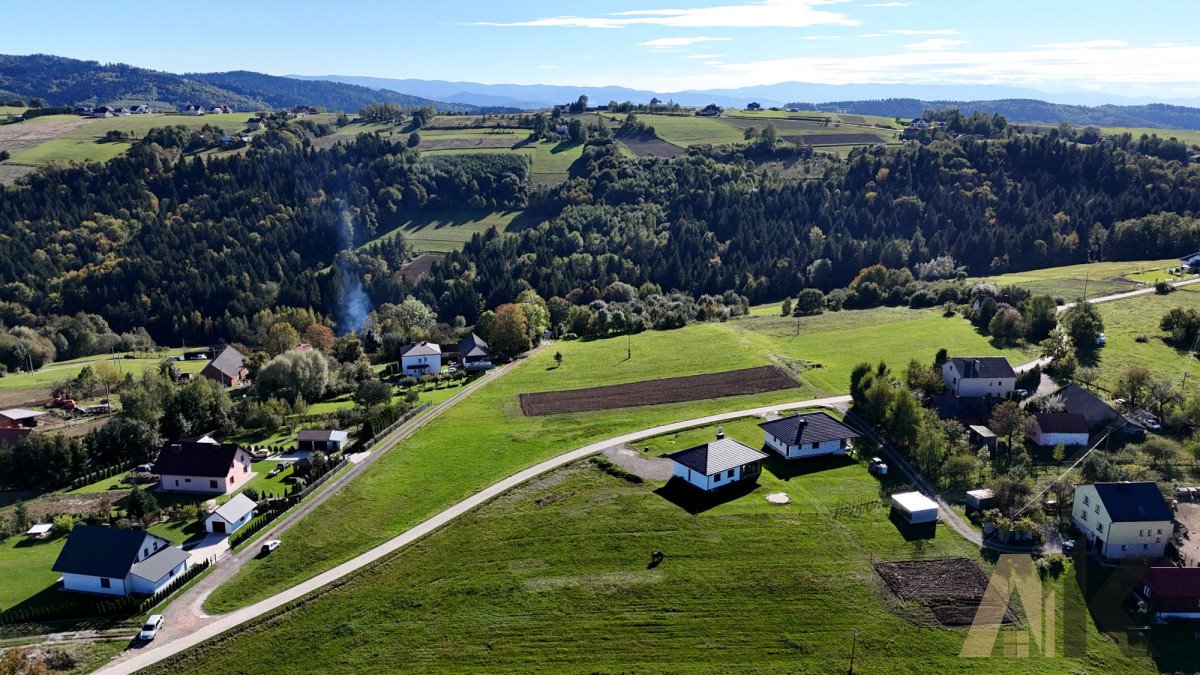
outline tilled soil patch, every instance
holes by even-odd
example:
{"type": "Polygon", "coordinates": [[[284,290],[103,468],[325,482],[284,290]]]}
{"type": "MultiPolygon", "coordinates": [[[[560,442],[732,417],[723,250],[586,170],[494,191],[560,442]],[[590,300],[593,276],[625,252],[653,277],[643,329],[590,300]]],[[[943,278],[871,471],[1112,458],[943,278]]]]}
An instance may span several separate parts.
{"type": "MultiPolygon", "coordinates": [[[[965,558],[949,558],[945,559],[875,563],[874,568],[895,596],[905,601],[924,601],[936,620],[944,626],[968,626],[974,620],[988,584],[988,580],[983,571],[975,562],[965,558]]],[[[1005,612],[1003,623],[1012,624],[1017,622],[1018,618],[1010,608],[1005,612]]]]}
{"type": "Polygon", "coordinates": [[[520,394],[519,398],[522,411],[527,417],[702,400],[731,396],[754,394],[797,387],[797,382],[775,365],[754,368],[701,375],[651,380],[625,384],[564,391],[520,394]]]}
{"type": "Polygon", "coordinates": [[[877,135],[865,133],[842,133],[840,134],[808,134],[791,137],[786,137],[786,140],[794,141],[798,137],[803,144],[817,146],[843,145],[881,144],[885,142],[877,135]]]}
{"type": "Polygon", "coordinates": [[[655,156],[668,158],[677,156],[686,153],[685,149],[651,135],[630,133],[617,133],[616,138],[639,157],[655,156]]]}

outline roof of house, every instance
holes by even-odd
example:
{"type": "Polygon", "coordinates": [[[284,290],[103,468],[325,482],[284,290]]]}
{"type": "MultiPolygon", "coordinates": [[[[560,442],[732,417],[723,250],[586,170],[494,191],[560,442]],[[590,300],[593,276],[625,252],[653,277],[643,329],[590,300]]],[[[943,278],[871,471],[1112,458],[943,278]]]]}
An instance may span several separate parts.
{"type": "Polygon", "coordinates": [[[1052,412],[1050,413],[1037,413],[1035,417],[1039,429],[1044,433],[1089,434],[1089,426],[1085,417],[1081,414],[1073,413],[1052,412]]]}
{"type": "Polygon", "coordinates": [[[489,356],[489,349],[487,343],[480,338],[476,334],[472,333],[459,342],[459,349],[460,355],[464,357],[473,356],[489,356]]]}
{"type": "Polygon", "coordinates": [[[1173,514],[1155,483],[1146,481],[1140,482],[1113,482],[1092,484],[1113,522],[1132,522],[1169,521],[1173,519],[1173,514]]]}
{"type": "Polygon", "coordinates": [[[991,499],[994,498],[994,490],[987,488],[982,488],[980,489],[971,490],[966,492],[967,495],[979,500],[991,499]]]}
{"type": "Polygon", "coordinates": [[[1181,261],[1188,262],[1192,262],[1200,259],[1200,251],[1192,254],[1186,255],[1180,258],[1181,261]]]}
{"type": "Polygon", "coordinates": [[[332,441],[343,442],[348,439],[348,432],[342,430],[320,429],[306,429],[298,432],[298,441],[332,441]]]}
{"type": "Polygon", "coordinates": [[[214,368],[219,372],[230,378],[239,377],[243,368],[244,358],[240,352],[231,346],[226,346],[208,365],[214,368]]]}
{"type": "Polygon", "coordinates": [[[1000,357],[952,357],[950,361],[963,378],[1015,378],[1016,374],[1006,358],[1000,357]]]}
{"type": "Polygon", "coordinates": [[[1165,565],[1161,566],[1156,565],[1148,570],[1143,578],[1143,584],[1151,589],[1150,598],[1200,598],[1200,568],[1194,567],[1178,567],[1165,565]]]}
{"type": "Polygon", "coordinates": [[[1055,392],[1063,401],[1066,412],[1081,415],[1098,421],[1115,419],[1120,416],[1112,407],[1078,384],[1070,384],[1055,392]]]}
{"type": "Polygon", "coordinates": [[[109,527],[80,525],[73,529],[52,568],[55,572],[112,578],[124,578],[130,571],[147,536],[146,532],[139,530],[118,529],[109,527]]]}
{"type": "Polygon", "coordinates": [[[52,523],[40,523],[32,526],[26,533],[26,535],[33,536],[40,536],[48,534],[53,530],[54,526],[52,523]]]}
{"type": "Polygon", "coordinates": [[[910,513],[938,509],[938,504],[919,492],[910,492],[898,493],[891,496],[892,502],[910,513]]]}
{"type": "Polygon", "coordinates": [[[401,350],[401,356],[441,355],[441,350],[440,345],[423,341],[418,343],[414,343],[407,345],[401,350]]]}
{"type": "Polygon", "coordinates": [[[177,547],[169,546],[153,554],[148,558],[135,564],[130,568],[130,572],[136,576],[154,582],[159,581],[173,569],[190,559],[190,554],[177,547]]]}
{"type": "Polygon", "coordinates": [[[221,444],[179,442],[163,446],[153,468],[153,473],[163,475],[197,476],[214,478],[227,476],[240,448],[237,444],[221,444]]]}
{"type": "Polygon", "coordinates": [[[752,462],[765,459],[767,455],[731,438],[720,438],[704,444],[668,455],[671,460],[693,470],[709,476],[752,462]]]}
{"type": "Polygon", "coordinates": [[[257,508],[256,502],[243,494],[239,493],[223,505],[216,509],[213,514],[230,523],[234,523],[257,508]]]}
{"type": "Polygon", "coordinates": [[[792,445],[796,445],[854,438],[861,436],[855,430],[840,422],[824,412],[816,412],[788,416],[759,424],[764,431],[792,445]]]}
{"type": "Polygon", "coordinates": [[[978,435],[983,438],[996,438],[996,434],[991,429],[985,425],[969,425],[969,429],[978,435]]]}
{"type": "Polygon", "coordinates": [[[0,416],[15,421],[34,418],[46,414],[43,412],[20,408],[10,408],[12,409],[0,410],[0,416]]]}

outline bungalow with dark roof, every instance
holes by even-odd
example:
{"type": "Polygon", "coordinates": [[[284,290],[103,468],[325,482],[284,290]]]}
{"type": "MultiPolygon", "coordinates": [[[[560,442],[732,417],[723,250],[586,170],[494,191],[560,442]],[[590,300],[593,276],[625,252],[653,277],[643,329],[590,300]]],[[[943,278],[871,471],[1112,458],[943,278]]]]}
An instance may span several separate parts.
{"type": "Polygon", "coordinates": [[[668,455],[673,464],[673,475],[693,486],[705,491],[710,491],[743,481],[755,481],[761,472],[761,464],[766,454],[725,436],[722,430],[718,430],[716,440],[668,455]]]}
{"type": "Polygon", "coordinates": [[[831,455],[845,455],[853,449],[851,440],[861,436],[856,431],[824,412],[817,412],[787,416],[774,420],[759,424],[765,434],[765,444],[786,459],[793,459],[831,455]]]}
{"type": "Polygon", "coordinates": [[[947,360],[942,367],[944,384],[948,390],[959,397],[1005,397],[1011,394],[1015,387],[1016,373],[1006,359],[1001,357],[954,357],[947,360]]]}
{"type": "Polygon", "coordinates": [[[1174,533],[1174,514],[1154,482],[1116,482],[1079,485],[1075,488],[1072,513],[1074,526],[1082,532],[1094,551],[1104,557],[1113,559],[1134,558],[1156,559],[1162,556],[1168,541],[1174,533]]]}
{"type": "Polygon", "coordinates": [[[201,372],[202,376],[216,381],[227,387],[235,387],[245,383],[249,371],[244,365],[244,357],[239,351],[231,346],[226,346],[201,372]]]}
{"type": "Polygon", "coordinates": [[[73,529],[52,568],[53,571],[62,573],[63,589],[71,591],[119,596],[154,594],[187,569],[189,554],[171,545],[167,540],[144,531],[119,529],[109,527],[80,525],[73,529]]]}
{"type": "Polygon", "coordinates": [[[401,363],[403,372],[410,376],[417,376],[425,374],[438,374],[441,369],[441,349],[438,344],[424,341],[407,345],[401,350],[401,363]]]}
{"type": "Polygon", "coordinates": [[[1065,446],[1086,446],[1089,442],[1089,426],[1084,415],[1062,412],[1053,413],[1038,413],[1034,415],[1027,434],[1032,442],[1041,447],[1052,447],[1061,444],[1065,446]]]}
{"type": "Polygon", "coordinates": [[[163,446],[151,472],[160,476],[160,486],[163,491],[227,494],[251,479],[255,475],[250,472],[251,458],[238,444],[221,444],[207,439],[201,442],[179,441],[163,446]]]}

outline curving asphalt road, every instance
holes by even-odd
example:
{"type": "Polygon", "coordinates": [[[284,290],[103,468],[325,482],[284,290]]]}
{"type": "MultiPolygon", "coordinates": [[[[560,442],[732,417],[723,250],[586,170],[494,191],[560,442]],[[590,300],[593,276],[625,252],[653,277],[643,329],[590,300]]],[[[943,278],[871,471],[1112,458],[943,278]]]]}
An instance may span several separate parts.
{"type": "MultiPolygon", "coordinates": [[[[462,515],[511,489],[547,472],[612,447],[698,426],[799,407],[833,407],[850,403],[850,396],[835,396],[765,406],[722,413],[658,426],[602,440],[542,462],[498,482],[440,512],[389,541],[287,590],[252,605],[218,617],[210,617],[202,613],[203,601],[212,590],[231,576],[240,565],[228,564],[216,570],[168,607],[168,631],[162,639],[136,652],[129,651],[96,672],[104,674],[136,672],[273,611],[341,579],[431,533],[462,515]],[[171,624],[173,612],[177,621],[171,624]]],[[[886,450],[891,447],[884,442],[883,446],[891,461],[923,492],[936,495],[943,520],[968,541],[982,546],[981,536],[960,518],[900,454],[886,450]]],[[[337,484],[344,484],[363,471],[380,455],[400,442],[429,420],[476,388],[482,381],[423,413],[414,422],[384,441],[369,460],[361,463],[338,479],[337,484]]],[[[321,503],[314,498],[272,528],[270,533],[280,532],[321,503]]],[[[1089,299],[1095,304],[1155,293],[1153,287],[1089,299]]],[[[1045,362],[1043,357],[1015,368],[1020,373],[1045,362]]],[[[1171,284],[1177,287],[1200,283],[1200,277],[1171,284]]],[[[232,558],[249,558],[254,552],[251,547],[232,558]]],[[[1057,309],[1062,312],[1074,307],[1077,303],[1067,303],[1057,309]]],[[[326,496],[336,491],[335,484],[321,492],[326,496]]],[[[488,379],[499,375],[505,368],[489,373],[488,379]]]]}

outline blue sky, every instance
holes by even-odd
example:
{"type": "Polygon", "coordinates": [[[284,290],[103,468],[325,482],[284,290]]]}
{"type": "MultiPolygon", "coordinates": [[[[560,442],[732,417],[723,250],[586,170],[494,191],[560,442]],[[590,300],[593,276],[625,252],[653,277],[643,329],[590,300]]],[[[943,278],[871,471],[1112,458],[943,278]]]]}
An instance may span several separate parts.
{"type": "Polygon", "coordinates": [[[667,91],[796,81],[830,83],[1006,84],[1052,91],[1090,90],[1130,96],[1200,97],[1200,35],[1194,29],[1195,3],[1178,0],[1155,2],[1152,8],[1111,0],[1012,0],[1002,3],[973,0],[745,0],[495,1],[411,2],[407,0],[331,2],[113,0],[109,2],[30,0],[6,3],[3,53],[47,53],[182,72],[245,69],[277,74],[329,74],[507,83],[618,85],[667,91]]]}

